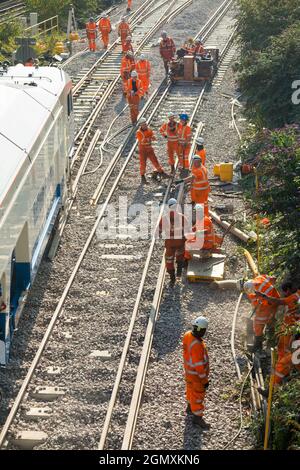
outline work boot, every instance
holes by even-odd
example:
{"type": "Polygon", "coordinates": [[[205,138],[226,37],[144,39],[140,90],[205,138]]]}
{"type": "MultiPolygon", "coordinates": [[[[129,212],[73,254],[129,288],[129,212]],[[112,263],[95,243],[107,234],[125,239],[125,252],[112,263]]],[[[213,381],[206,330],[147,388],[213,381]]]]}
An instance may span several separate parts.
{"type": "Polygon", "coordinates": [[[144,174],[142,177],[141,175],[141,183],[144,184],[148,185],[149,183],[146,178],[144,174]]]}
{"type": "Polygon", "coordinates": [[[255,336],[254,340],[253,349],[253,353],[258,352],[258,353],[262,352],[263,338],[263,336],[255,336]]]}
{"type": "Polygon", "coordinates": [[[194,415],[192,420],[194,424],[200,427],[204,430],[206,430],[210,429],[210,425],[204,421],[203,417],[202,416],[198,416],[194,415]]]}
{"type": "Polygon", "coordinates": [[[173,287],[174,287],[176,280],[175,271],[176,270],[172,271],[169,272],[170,276],[170,286],[173,287]]]}
{"type": "Polygon", "coordinates": [[[186,413],[189,413],[187,414],[191,413],[192,413],[192,412],[191,408],[190,403],[188,403],[186,409],[186,413]]]}
{"type": "Polygon", "coordinates": [[[175,172],[175,165],[171,165],[171,173],[174,174],[175,172]]]}
{"type": "Polygon", "coordinates": [[[183,268],[183,262],[178,262],[177,265],[177,274],[176,272],[177,277],[181,277],[183,268]]]}

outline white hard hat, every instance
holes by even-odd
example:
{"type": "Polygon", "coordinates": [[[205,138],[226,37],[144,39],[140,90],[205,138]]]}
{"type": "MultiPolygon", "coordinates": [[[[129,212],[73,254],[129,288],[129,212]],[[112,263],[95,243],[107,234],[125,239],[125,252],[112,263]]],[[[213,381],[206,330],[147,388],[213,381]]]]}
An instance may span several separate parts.
{"type": "Polygon", "coordinates": [[[192,321],[192,326],[195,327],[196,327],[197,331],[200,331],[202,329],[207,329],[208,327],[208,320],[203,316],[199,316],[199,317],[192,321]]]}
{"type": "Polygon", "coordinates": [[[140,60],[145,60],[146,58],[144,54],[141,54],[140,56],[140,60]]]}
{"type": "Polygon", "coordinates": [[[109,16],[105,13],[104,13],[102,14],[101,15],[102,18],[106,18],[109,16]]]}
{"type": "Polygon", "coordinates": [[[193,159],[194,160],[198,160],[202,161],[202,160],[200,156],[196,154],[194,154],[193,159]]]}
{"type": "Polygon", "coordinates": [[[124,17],[121,17],[121,21],[125,21],[126,20],[126,16],[122,16],[124,17]]]}
{"type": "Polygon", "coordinates": [[[127,36],[126,39],[126,41],[129,41],[130,40],[131,42],[132,38],[131,36],[127,36]]]}
{"type": "Polygon", "coordinates": [[[205,144],[204,143],[204,139],[201,137],[200,137],[196,139],[196,144],[201,145],[205,144]]]}
{"type": "Polygon", "coordinates": [[[168,114],[168,118],[173,118],[171,117],[175,118],[177,115],[175,113],[171,112],[169,113],[168,114]]]}
{"type": "Polygon", "coordinates": [[[174,205],[177,205],[177,200],[174,198],[170,198],[168,202],[168,206],[170,207],[174,205]]]}
{"type": "Polygon", "coordinates": [[[138,75],[136,71],[134,69],[131,73],[131,77],[137,77],[138,75]]]}
{"type": "Polygon", "coordinates": [[[127,55],[132,56],[133,58],[134,54],[132,51],[127,51],[126,54],[127,55]]]}
{"type": "Polygon", "coordinates": [[[167,32],[166,31],[162,31],[161,36],[167,35],[167,32]]]}
{"type": "Polygon", "coordinates": [[[252,280],[249,280],[245,282],[243,287],[245,292],[248,294],[251,294],[255,292],[255,288],[254,283],[252,280]]]}
{"type": "Polygon", "coordinates": [[[147,122],[146,118],[145,119],[144,117],[140,118],[140,122],[139,120],[140,124],[148,123],[147,122]]]}

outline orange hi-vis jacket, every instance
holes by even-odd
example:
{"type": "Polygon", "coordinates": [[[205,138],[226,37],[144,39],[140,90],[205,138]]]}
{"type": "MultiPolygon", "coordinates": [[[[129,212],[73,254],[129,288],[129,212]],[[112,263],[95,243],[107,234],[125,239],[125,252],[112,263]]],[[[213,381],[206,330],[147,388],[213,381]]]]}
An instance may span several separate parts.
{"type": "Polygon", "coordinates": [[[194,54],[197,55],[203,55],[205,53],[205,49],[204,49],[203,45],[199,45],[201,44],[197,45],[196,45],[194,50],[194,54]]]}
{"type": "Polygon", "coordinates": [[[169,60],[172,59],[176,51],[176,47],[174,42],[172,38],[167,37],[166,40],[163,40],[163,38],[160,42],[160,53],[161,57],[165,60],[169,60]]]}
{"type": "MultiPolygon", "coordinates": [[[[266,324],[275,314],[278,306],[270,304],[266,299],[259,298],[256,294],[248,294],[248,297],[254,309],[255,315],[255,321],[260,324],[266,324]]],[[[253,279],[253,280],[256,291],[260,292],[272,297],[279,298],[279,295],[276,289],[270,280],[270,277],[266,275],[260,275],[253,279]]]]}
{"type": "Polygon", "coordinates": [[[178,134],[178,123],[176,123],[175,128],[174,130],[171,130],[168,121],[161,126],[160,131],[161,135],[166,136],[169,143],[170,142],[178,142],[179,139],[178,134]]]}
{"type": "Polygon", "coordinates": [[[124,56],[121,61],[121,70],[120,68],[122,78],[126,79],[126,73],[127,75],[127,80],[128,80],[132,71],[135,70],[135,63],[134,58],[129,58],[125,56],[124,56]]]}
{"type": "Polygon", "coordinates": [[[150,77],[150,73],[151,69],[150,62],[146,60],[139,60],[136,64],[136,70],[138,74],[139,79],[143,80],[146,79],[149,81],[150,77]]]}
{"type": "Polygon", "coordinates": [[[192,330],[185,333],[183,340],[183,351],[185,374],[192,380],[198,381],[205,385],[208,381],[209,373],[209,361],[207,349],[205,344],[203,340],[195,337],[192,333],[192,330]]]}
{"type": "Polygon", "coordinates": [[[143,96],[144,91],[143,90],[143,86],[142,81],[138,79],[134,80],[133,78],[131,78],[127,81],[126,86],[126,88],[127,96],[130,97],[134,95],[139,97],[143,96]],[[137,90],[135,93],[133,86],[134,81],[135,81],[137,90]]]}
{"type": "Polygon", "coordinates": [[[136,134],[136,138],[138,139],[139,144],[139,148],[140,150],[152,148],[152,141],[154,141],[157,139],[156,138],[153,131],[149,128],[146,130],[139,129],[136,134]]]}
{"type": "Polygon", "coordinates": [[[125,22],[121,22],[118,27],[118,34],[120,37],[122,42],[125,42],[127,37],[130,36],[131,33],[129,24],[125,22]]]}
{"type": "Polygon", "coordinates": [[[298,321],[300,321],[300,313],[298,307],[298,302],[300,299],[300,290],[297,291],[297,292],[283,299],[284,305],[286,306],[286,310],[284,316],[284,323],[287,325],[292,325],[296,323],[298,321]]]}
{"type": "Polygon", "coordinates": [[[170,211],[170,213],[163,215],[160,221],[159,226],[159,233],[164,235],[164,240],[184,240],[185,238],[184,232],[187,226],[187,220],[185,216],[181,213],[176,211],[170,211]]]}
{"type": "Polygon", "coordinates": [[[95,22],[90,22],[86,23],[86,30],[88,39],[96,39],[97,33],[96,34],[97,28],[97,26],[95,22]]]}
{"type": "Polygon", "coordinates": [[[132,43],[130,42],[124,42],[122,45],[122,50],[124,54],[125,54],[130,51],[130,52],[134,52],[133,49],[132,43]]]}
{"type": "Polygon", "coordinates": [[[99,28],[100,32],[109,33],[111,32],[111,23],[109,18],[101,18],[98,25],[99,25],[99,28]]]}
{"type": "Polygon", "coordinates": [[[188,125],[183,126],[182,122],[181,124],[180,122],[178,125],[178,138],[179,144],[187,146],[189,146],[191,142],[192,132],[191,127],[188,125]]]}
{"type": "MultiPolygon", "coordinates": [[[[211,218],[205,215],[202,223],[204,232],[204,239],[203,248],[204,250],[208,250],[212,249],[217,245],[221,243],[222,239],[221,237],[216,236],[211,218]]],[[[193,230],[197,233],[198,229],[197,228],[197,223],[195,227],[193,230]]]]}
{"type": "Polygon", "coordinates": [[[208,195],[210,191],[210,187],[208,179],[208,174],[207,170],[203,165],[199,168],[192,168],[193,179],[191,183],[191,197],[193,202],[198,203],[203,203],[207,201],[208,195]]]}
{"type": "Polygon", "coordinates": [[[206,150],[204,149],[200,150],[196,150],[195,154],[201,157],[202,162],[202,166],[203,164],[205,167],[206,160],[206,150]]]}

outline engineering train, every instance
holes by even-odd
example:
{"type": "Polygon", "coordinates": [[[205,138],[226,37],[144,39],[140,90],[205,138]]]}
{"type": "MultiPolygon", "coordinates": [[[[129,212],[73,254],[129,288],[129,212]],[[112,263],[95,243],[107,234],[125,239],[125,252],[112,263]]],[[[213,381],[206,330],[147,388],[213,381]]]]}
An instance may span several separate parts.
{"type": "Polygon", "coordinates": [[[12,67],[0,66],[0,365],[5,366],[8,361],[12,337],[19,320],[25,300],[31,287],[67,193],[67,182],[69,170],[69,162],[74,143],[74,123],[71,80],[66,73],[55,67],[29,67],[19,64],[12,67]]]}

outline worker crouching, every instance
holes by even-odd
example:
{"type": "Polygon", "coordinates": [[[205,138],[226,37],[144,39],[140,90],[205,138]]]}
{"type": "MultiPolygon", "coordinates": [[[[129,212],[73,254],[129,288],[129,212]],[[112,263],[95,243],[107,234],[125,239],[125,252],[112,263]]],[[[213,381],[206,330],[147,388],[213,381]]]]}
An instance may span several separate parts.
{"type": "Polygon", "coordinates": [[[147,122],[145,118],[140,118],[140,127],[136,134],[136,137],[139,143],[139,148],[140,170],[141,180],[142,184],[148,184],[145,176],[146,172],[146,168],[148,159],[149,159],[156,170],[154,176],[160,175],[163,177],[168,177],[159,163],[155,154],[154,150],[152,146],[152,142],[156,140],[154,133],[148,126],[147,122]]]}
{"type": "Polygon", "coordinates": [[[187,221],[185,217],[181,212],[177,203],[176,199],[172,198],[168,202],[168,213],[163,216],[159,225],[159,235],[163,235],[165,242],[165,260],[167,272],[170,276],[170,284],[173,288],[177,277],[181,277],[184,263],[185,239],[184,233],[187,226],[187,221]],[[175,259],[176,257],[177,268],[177,272],[175,275],[175,259]]]}
{"type": "Polygon", "coordinates": [[[192,321],[192,330],[185,333],[183,340],[183,352],[186,387],[186,397],[188,404],[187,411],[193,413],[193,423],[200,426],[203,429],[209,429],[210,426],[204,421],[203,416],[205,407],[204,406],[206,391],[209,385],[209,359],[207,349],[203,339],[208,327],[208,322],[206,318],[201,316],[192,321]]]}

